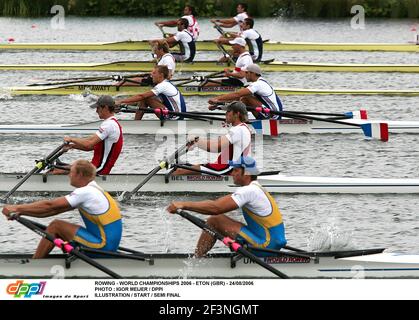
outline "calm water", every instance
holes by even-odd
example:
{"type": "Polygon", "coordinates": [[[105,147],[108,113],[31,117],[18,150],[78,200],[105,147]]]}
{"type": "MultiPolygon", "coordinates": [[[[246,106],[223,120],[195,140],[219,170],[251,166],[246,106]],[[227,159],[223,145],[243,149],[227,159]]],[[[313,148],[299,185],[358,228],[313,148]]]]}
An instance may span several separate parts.
{"type": "MultiPolygon", "coordinates": [[[[277,199],[283,213],[290,245],[306,248],[344,248],[387,247],[392,251],[419,252],[418,195],[277,195],[277,199]]],[[[263,147],[263,170],[279,170],[288,175],[400,178],[418,177],[419,135],[392,135],[389,142],[365,141],[361,135],[284,135],[276,139],[265,139],[263,147]]],[[[192,251],[200,231],[179,217],[167,214],[165,208],[173,200],[204,200],[205,196],[184,194],[184,196],[158,196],[140,195],[129,203],[122,206],[125,224],[123,244],[140,250],[159,252],[185,252],[192,251]]],[[[159,31],[151,23],[158,19],[100,18],[67,18],[65,30],[52,30],[48,19],[16,19],[0,18],[0,42],[13,37],[18,42],[71,42],[136,40],[160,37],[159,31]]],[[[348,20],[311,20],[257,19],[256,29],[273,40],[285,41],[356,42],[406,42],[413,38],[410,28],[414,21],[367,20],[366,30],[352,30],[348,20]]],[[[12,99],[0,91],[0,123],[75,123],[96,120],[96,114],[88,108],[88,101],[80,96],[52,97],[17,97],[12,99]]],[[[287,110],[324,111],[337,112],[367,109],[371,118],[406,120],[419,120],[419,98],[327,96],[319,97],[291,97],[282,98],[287,110]]],[[[414,74],[271,73],[265,76],[276,86],[315,88],[390,89],[419,89],[419,76],[414,74]]],[[[23,136],[0,136],[0,172],[27,172],[32,166],[34,160],[46,154],[61,142],[62,136],[23,136]]],[[[279,52],[266,55],[285,61],[336,62],[345,63],[418,63],[418,54],[398,53],[279,52]]],[[[96,53],[0,52],[1,63],[98,62],[149,58],[149,53],[130,53],[102,52],[96,53]]],[[[166,145],[152,136],[127,136],[123,152],[113,172],[147,172],[155,165],[166,145]]],[[[16,223],[0,219],[0,253],[32,252],[39,238],[16,223]]],[[[81,72],[1,72],[0,76],[1,86],[21,85],[47,78],[87,75],[81,72]]],[[[205,110],[207,104],[205,98],[191,97],[186,100],[191,110],[205,110]]],[[[203,31],[201,39],[215,38],[218,34],[204,21],[200,22],[203,31]]],[[[194,151],[187,157],[190,162],[205,161],[206,153],[194,151]]],[[[73,151],[62,160],[70,161],[87,155],[73,151]]],[[[44,199],[40,197],[29,198],[19,194],[13,201],[20,202],[44,199]]],[[[77,213],[71,212],[62,216],[76,222],[80,222],[77,213]]],[[[217,58],[217,53],[199,53],[199,59],[217,58]]],[[[226,250],[218,245],[217,250],[226,250]]]]}

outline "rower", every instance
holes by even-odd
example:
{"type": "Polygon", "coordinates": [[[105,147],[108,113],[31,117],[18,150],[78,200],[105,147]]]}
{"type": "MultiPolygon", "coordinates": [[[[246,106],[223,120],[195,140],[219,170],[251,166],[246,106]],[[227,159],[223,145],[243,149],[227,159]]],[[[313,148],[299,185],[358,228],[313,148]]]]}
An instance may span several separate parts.
{"type": "Polygon", "coordinates": [[[244,21],[243,26],[243,31],[239,33],[239,36],[243,37],[246,41],[247,44],[249,48],[249,52],[252,56],[252,57],[255,62],[259,62],[262,60],[263,50],[263,41],[261,36],[257,31],[253,29],[254,25],[254,20],[250,18],[246,18],[244,21]]]}
{"type": "MultiPolygon", "coordinates": [[[[257,181],[257,177],[260,173],[254,159],[250,157],[242,157],[237,161],[233,161],[229,163],[233,168],[232,175],[234,184],[241,186],[234,194],[222,197],[215,200],[211,200],[195,202],[186,202],[176,201],[171,203],[167,210],[171,213],[176,213],[178,209],[191,211],[211,216],[207,221],[208,226],[226,236],[254,247],[266,249],[280,250],[286,245],[285,230],[281,213],[275,200],[257,181]],[[237,209],[241,208],[246,224],[241,223],[223,214],[237,209]]],[[[194,254],[198,257],[203,257],[214,245],[217,239],[211,234],[204,231],[200,237],[194,254]]],[[[261,254],[255,251],[254,254],[261,254]]]]}
{"type": "Polygon", "coordinates": [[[254,20],[250,18],[246,18],[243,23],[243,31],[236,33],[229,33],[230,37],[221,37],[215,40],[216,43],[223,45],[229,45],[229,41],[233,39],[238,37],[242,37],[246,42],[249,48],[249,52],[252,57],[254,62],[259,62],[262,60],[263,50],[263,41],[261,35],[257,31],[253,29],[254,25],[254,20]]]}
{"type": "Polygon", "coordinates": [[[221,27],[226,28],[231,28],[237,25],[239,25],[241,31],[242,29],[242,25],[245,19],[250,17],[249,16],[247,12],[248,7],[247,4],[243,3],[239,3],[237,6],[236,11],[237,9],[237,14],[235,17],[227,19],[212,19],[211,22],[221,27]]]}
{"type": "MultiPolygon", "coordinates": [[[[125,104],[132,104],[139,103],[139,107],[143,109],[150,107],[156,109],[161,109],[176,112],[186,112],[186,105],[184,97],[174,85],[168,80],[169,74],[169,70],[167,66],[156,66],[153,70],[151,74],[154,86],[152,90],[117,102],[118,105],[125,104]]],[[[144,111],[138,110],[135,116],[135,120],[141,120],[144,114],[144,111]]],[[[180,119],[177,117],[169,116],[169,119],[180,119]]]]}
{"type": "Polygon", "coordinates": [[[192,34],[187,30],[189,25],[188,20],[184,18],[180,18],[177,23],[178,28],[178,32],[174,35],[165,39],[151,40],[152,45],[157,42],[167,41],[170,48],[175,47],[173,46],[179,45],[180,49],[180,53],[172,53],[175,58],[176,62],[192,62],[195,56],[196,52],[196,44],[192,34]]]}
{"type": "MultiPolygon", "coordinates": [[[[188,30],[193,36],[195,41],[197,41],[198,37],[199,37],[200,29],[198,22],[196,18],[197,15],[195,10],[193,6],[189,5],[186,5],[184,9],[184,14],[181,18],[187,19],[188,21],[189,27],[188,25],[188,30]]],[[[176,27],[179,20],[179,19],[175,20],[172,20],[159,22],[155,22],[155,25],[160,28],[163,27],[176,27]]]]}
{"type": "Polygon", "coordinates": [[[242,87],[246,85],[245,70],[249,65],[253,64],[253,60],[251,55],[246,49],[246,42],[242,37],[238,37],[228,42],[232,45],[233,51],[233,55],[238,57],[236,62],[234,72],[226,68],[224,74],[226,78],[219,80],[214,80],[208,81],[202,86],[229,86],[242,87]]]}
{"type": "Polygon", "coordinates": [[[190,168],[196,171],[180,168],[173,172],[172,175],[196,175],[208,173],[211,174],[223,175],[230,174],[233,169],[229,164],[230,159],[236,161],[242,156],[246,156],[250,153],[251,145],[251,132],[249,128],[246,124],[247,120],[247,114],[246,106],[240,102],[235,102],[226,106],[226,123],[232,126],[227,135],[210,140],[205,138],[201,138],[193,145],[208,152],[217,153],[221,151],[216,162],[214,163],[200,164],[194,165],[190,168]]]}
{"type": "MultiPolygon", "coordinates": [[[[156,59],[158,61],[157,65],[164,65],[168,67],[169,71],[169,81],[173,77],[175,70],[176,66],[176,62],[174,56],[170,52],[169,45],[165,40],[160,42],[155,42],[152,44],[153,48],[153,55],[156,59]]],[[[131,78],[128,80],[124,80],[117,85],[119,86],[131,86],[135,85],[146,86],[152,86],[153,84],[151,74],[145,76],[140,78],[136,77],[137,78],[131,78]]]]}
{"type": "MultiPolygon", "coordinates": [[[[62,220],[55,220],[50,223],[46,230],[49,233],[68,242],[73,241],[85,247],[101,250],[110,251],[117,251],[122,235],[122,227],[121,214],[116,201],[95,182],[96,173],[96,169],[89,161],[83,160],[77,160],[71,166],[69,177],[71,185],[76,188],[70,195],[49,200],[34,202],[29,204],[5,206],[2,211],[5,216],[10,219],[10,214],[15,213],[22,216],[30,216],[40,218],[44,218],[54,216],[77,208],[84,222],[85,227],[62,220]]],[[[48,240],[42,239],[33,257],[35,259],[45,258],[54,248],[54,244],[48,240]]]]}
{"type": "MultiPolygon", "coordinates": [[[[222,102],[230,102],[239,100],[252,109],[261,107],[269,109],[273,111],[282,111],[283,109],[282,102],[271,85],[266,80],[261,77],[262,72],[260,68],[257,64],[252,64],[247,67],[245,72],[246,76],[246,80],[250,83],[247,87],[232,93],[226,94],[209,100],[209,104],[212,105],[216,105],[222,102]]],[[[270,117],[267,114],[254,111],[252,112],[256,119],[266,119],[270,117]]],[[[280,115],[273,115],[271,119],[280,119],[280,115]]],[[[217,108],[210,105],[209,109],[213,110],[217,108]]]]}
{"type": "MultiPolygon", "coordinates": [[[[109,175],[121,152],[123,145],[123,135],[122,128],[115,116],[115,100],[110,96],[100,96],[96,103],[92,104],[90,108],[95,109],[100,119],[104,120],[100,126],[98,131],[89,137],[84,138],[68,137],[64,137],[64,140],[70,144],[65,147],[67,150],[74,149],[85,151],[94,151],[93,158],[91,162],[96,168],[98,175],[109,175]]],[[[54,173],[64,173],[59,171],[54,171],[54,173]]]]}

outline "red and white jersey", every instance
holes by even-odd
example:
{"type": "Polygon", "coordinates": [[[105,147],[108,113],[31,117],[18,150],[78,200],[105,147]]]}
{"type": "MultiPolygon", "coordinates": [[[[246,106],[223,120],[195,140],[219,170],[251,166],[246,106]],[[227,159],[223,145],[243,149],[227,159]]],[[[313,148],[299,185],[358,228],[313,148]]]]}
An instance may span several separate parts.
{"type": "Polygon", "coordinates": [[[250,152],[251,146],[251,131],[245,123],[242,123],[238,125],[231,128],[228,133],[225,137],[227,138],[230,143],[228,148],[223,149],[217,160],[217,164],[227,164],[231,161],[238,161],[241,156],[248,156],[250,152]]]}
{"type": "Polygon", "coordinates": [[[94,153],[92,163],[97,169],[97,173],[100,175],[106,175],[110,174],[111,170],[116,162],[119,156],[123,146],[123,136],[122,129],[120,125],[115,117],[111,117],[105,120],[104,120],[96,134],[102,141],[94,146],[94,153]]]}
{"type": "MultiPolygon", "coordinates": [[[[239,56],[236,62],[235,69],[236,72],[239,72],[246,69],[249,65],[254,64],[253,59],[249,52],[246,51],[239,56]]],[[[247,82],[246,78],[242,78],[240,79],[239,80],[244,83],[242,84],[247,84],[247,82]]]]}
{"type": "Polygon", "coordinates": [[[193,15],[186,15],[181,18],[183,18],[188,20],[189,25],[187,30],[192,34],[195,41],[198,39],[200,32],[200,27],[196,19],[193,15]]]}

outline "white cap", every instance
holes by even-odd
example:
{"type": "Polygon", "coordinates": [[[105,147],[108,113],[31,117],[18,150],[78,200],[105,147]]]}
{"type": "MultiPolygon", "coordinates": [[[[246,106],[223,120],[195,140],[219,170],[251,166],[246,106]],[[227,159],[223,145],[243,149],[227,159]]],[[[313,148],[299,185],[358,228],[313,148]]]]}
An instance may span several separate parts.
{"type": "Polygon", "coordinates": [[[236,37],[236,38],[228,42],[232,45],[237,44],[243,47],[247,46],[246,45],[246,41],[242,38],[240,37],[236,37]]]}

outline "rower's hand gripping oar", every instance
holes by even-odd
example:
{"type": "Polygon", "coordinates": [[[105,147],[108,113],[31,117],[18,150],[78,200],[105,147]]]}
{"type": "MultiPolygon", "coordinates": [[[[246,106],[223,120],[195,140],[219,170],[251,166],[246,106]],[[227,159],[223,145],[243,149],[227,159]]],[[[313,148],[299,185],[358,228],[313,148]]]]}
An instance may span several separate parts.
{"type": "Polygon", "coordinates": [[[15,213],[13,213],[10,217],[34,232],[51,242],[57,247],[62,249],[66,253],[71,254],[75,256],[96,268],[111,276],[113,278],[119,279],[122,278],[121,276],[87,256],[79,251],[78,248],[74,248],[73,246],[59,238],[57,238],[52,235],[48,233],[39,226],[35,224],[30,220],[22,217],[15,213]]]}
{"type": "Polygon", "coordinates": [[[158,27],[162,34],[165,39],[170,37],[170,34],[165,32],[163,28],[164,27],[156,23],[155,25],[158,27]]]}
{"type": "Polygon", "coordinates": [[[9,197],[22,185],[34,174],[38,173],[44,169],[54,161],[60,156],[63,154],[62,149],[69,143],[65,142],[54,150],[42,160],[37,160],[34,168],[23,177],[15,187],[8,192],[5,196],[5,197],[0,200],[0,203],[6,203],[9,197]]]}
{"type": "Polygon", "coordinates": [[[171,82],[182,81],[184,82],[177,83],[177,86],[182,86],[188,84],[192,82],[199,82],[202,84],[200,85],[201,87],[203,83],[204,84],[210,79],[214,78],[218,78],[224,74],[224,71],[220,71],[209,74],[201,76],[199,75],[194,75],[189,78],[177,79],[172,79],[171,82]]]}
{"type": "Polygon", "coordinates": [[[178,149],[171,155],[159,163],[159,165],[149,172],[142,182],[131,191],[132,192],[125,191],[118,197],[118,201],[123,202],[127,201],[141,188],[157,173],[161,170],[166,168],[167,170],[171,164],[179,159],[179,157],[187,153],[192,146],[199,140],[199,137],[195,137],[193,140],[189,141],[184,145],[178,149]]]}
{"type": "Polygon", "coordinates": [[[188,220],[203,230],[207,232],[213,236],[218,240],[222,242],[232,250],[239,253],[245,257],[258,264],[262,267],[273,273],[279,277],[283,279],[289,278],[287,275],[274,268],[270,265],[266,263],[241,246],[239,243],[228,237],[223,236],[222,234],[209,227],[204,221],[178,208],[177,214],[188,220]]]}
{"type": "Polygon", "coordinates": [[[228,59],[228,63],[234,66],[235,64],[235,63],[232,57],[231,56],[224,47],[223,45],[217,42],[216,43],[217,46],[224,56],[224,57],[228,59]]]}

